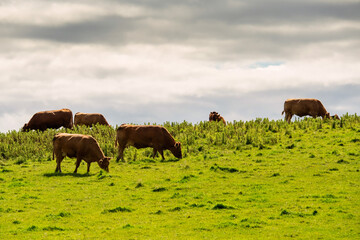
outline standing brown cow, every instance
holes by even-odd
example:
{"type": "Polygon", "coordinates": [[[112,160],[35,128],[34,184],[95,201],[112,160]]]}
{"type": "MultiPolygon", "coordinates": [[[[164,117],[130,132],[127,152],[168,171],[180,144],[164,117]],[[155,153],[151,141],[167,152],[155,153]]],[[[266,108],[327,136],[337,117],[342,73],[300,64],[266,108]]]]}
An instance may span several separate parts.
{"type": "Polygon", "coordinates": [[[23,125],[22,131],[35,130],[45,131],[46,129],[50,128],[54,128],[56,129],[62,127],[68,128],[72,128],[73,126],[72,112],[68,109],[62,109],[60,110],[44,111],[35,113],[29,121],[29,122],[23,125]]]}
{"type": "Polygon", "coordinates": [[[217,121],[217,122],[221,121],[225,124],[223,125],[226,125],[226,122],[224,118],[218,113],[214,111],[212,112],[210,112],[209,117],[209,121],[217,121]]]}
{"type": "Polygon", "coordinates": [[[77,112],[74,117],[74,124],[75,126],[80,125],[91,126],[97,124],[103,125],[110,126],[103,115],[99,113],[83,113],[77,112]]]}
{"type": "Polygon", "coordinates": [[[72,158],[76,157],[76,167],[74,173],[76,173],[82,159],[87,162],[87,171],[89,174],[90,166],[91,162],[97,162],[100,167],[108,172],[109,170],[109,164],[110,158],[105,156],[98,143],[92,136],[79,134],[58,133],[54,136],[53,141],[53,160],[55,154],[56,158],[57,166],[55,172],[61,172],[61,163],[64,157],[68,156],[68,157],[72,158]]]}
{"type": "Polygon", "coordinates": [[[314,118],[320,116],[324,119],[325,117],[330,118],[330,115],[320,101],[316,99],[287,99],[284,104],[284,109],[282,113],[283,115],[285,111],[285,120],[289,122],[290,123],[292,116],[295,115],[300,116],[300,117],[308,115],[313,117],[314,118]]]}
{"type": "Polygon", "coordinates": [[[124,161],[123,153],[125,148],[129,146],[133,146],[138,149],[140,148],[153,147],[153,158],[155,158],[156,153],[159,152],[163,160],[165,159],[163,154],[163,150],[170,150],[176,158],[182,158],[181,146],[181,142],[176,142],[167,129],[161,126],[147,125],[134,125],[122,124],[117,130],[117,134],[115,142],[115,148],[119,143],[118,151],[119,155],[117,158],[118,162],[120,158],[124,161]]]}

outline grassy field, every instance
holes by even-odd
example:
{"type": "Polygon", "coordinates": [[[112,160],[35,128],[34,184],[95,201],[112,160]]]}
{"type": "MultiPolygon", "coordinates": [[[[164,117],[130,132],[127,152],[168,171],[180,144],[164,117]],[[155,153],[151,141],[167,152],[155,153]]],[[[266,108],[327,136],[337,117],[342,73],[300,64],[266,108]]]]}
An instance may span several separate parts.
{"type": "Polygon", "coordinates": [[[52,139],[55,133],[66,130],[21,133],[16,131],[0,134],[0,239],[360,239],[360,117],[345,115],[341,121],[314,119],[305,119],[288,124],[283,121],[270,121],[266,119],[257,119],[253,121],[229,123],[225,128],[221,123],[203,122],[196,124],[184,123],[167,123],[163,124],[182,145],[184,159],[178,160],[166,150],[164,162],[159,157],[151,159],[152,150],[129,148],[125,150],[126,163],[116,163],[115,134],[114,128],[101,127],[79,128],[69,132],[91,134],[98,140],[105,154],[115,158],[110,162],[110,173],[103,172],[96,163],[91,164],[90,174],[86,174],[86,163],[81,165],[77,174],[73,174],[75,159],[65,158],[62,164],[63,174],[54,173],[56,164],[52,157],[52,139]]]}

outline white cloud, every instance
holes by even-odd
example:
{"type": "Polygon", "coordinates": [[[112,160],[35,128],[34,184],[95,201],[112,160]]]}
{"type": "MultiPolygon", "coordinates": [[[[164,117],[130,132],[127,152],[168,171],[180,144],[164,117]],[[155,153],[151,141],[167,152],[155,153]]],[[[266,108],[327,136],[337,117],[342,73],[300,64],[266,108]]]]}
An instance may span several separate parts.
{"type": "Polygon", "coordinates": [[[0,115],[0,132],[5,132],[13,130],[20,130],[23,126],[30,118],[29,119],[29,114],[24,111],[19,111],[21,112],[11,113],[4,113],[0,115]]]}

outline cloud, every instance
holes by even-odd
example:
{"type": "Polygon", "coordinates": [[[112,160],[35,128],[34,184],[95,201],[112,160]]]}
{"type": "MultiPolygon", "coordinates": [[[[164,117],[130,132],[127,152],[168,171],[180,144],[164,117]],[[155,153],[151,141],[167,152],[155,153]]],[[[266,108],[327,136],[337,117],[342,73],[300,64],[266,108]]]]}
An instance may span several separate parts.
{"type": "MultiPolygon", "coordinates": [[[[338,88],[345,101],[338,100],[335,110],[352,112],[360,110],[351,102],[357,100],[356,95],[348,86],[358,86],[360,82],[360,16],[360,2],[351,0],[339,2],[334,0],[302,1],[256,1],[242,2],[232,0],[222,1],[145,1],[141,0],[127,1],[107,0],[90,4],[86,1],[47,1],[43,0],[25,1],[8,1],[0,3],[0,70],[2,74],[0,81],[0,118],[5,120],[21,118],[20,125],[35,112],[66,107],[79,111],[108,112],[117,124],[119,118],[128,121],[135,120],[158,121],[185,119],[198,121],[211,110],[223,109],[228,118],[248,119],[255,116],[253,109],[264,112],[263,116],[277,116],[278,108],[262,107],[261,102],[273,105],[283,102],[283,98],[292,95],[315,97],[325,91],[329,91],[331,99],[336,99],[338,88]],[[231,111],[239,106],[239,102],[247,102],[239,111],[231,111]]],[[[8,129],[4,123],[3,129],[8,129]]]]}

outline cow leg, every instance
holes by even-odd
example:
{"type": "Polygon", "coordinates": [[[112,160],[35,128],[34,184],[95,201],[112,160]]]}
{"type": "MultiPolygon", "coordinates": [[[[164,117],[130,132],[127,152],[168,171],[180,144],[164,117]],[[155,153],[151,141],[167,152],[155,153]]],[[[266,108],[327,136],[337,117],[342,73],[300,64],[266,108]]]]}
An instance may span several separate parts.
{"type": "Polygon", "coordinates": [[[118,151],[118,157],[116,158],[116,162],[119,162],[120,158],[123,162],[125,162],[124,159],[123,153],[124,153],[125,146],[123,146],[119,144],[118,151]]]}
{"type": "Polygon", "coordinates": [[[157,149],[155,148],[153,148],[153,157],[154,159],[157,153],[157,149]]]}
{"type": "Polygon", "coordinates": [[[55,172],[57,172],[61,173],[61,163],[63,159],[63,156],[62,155],[58,155],[57,154],[56,159],[57,164],[55,172]]]}
{"type": "Polygon", "coordinates": [[[87,165],[87,173],[89,173],[90,168],[90,164],[92,163],[88,162],[87,165]]]}
{"type": "Polygon", "coordinates": [[[163,149],[160,149],[158,150],[162,158],[162,160],[165,160],[163,153],[163,149]]]}
{"type": "Polygon", "coordinates": [[[286,113],[285,116],[286,121],[289,123],[291,122],[291,119],[293,115],[290,113],[286,113]]]}
{"type": "Polygon", "coordinates": [[[80,165],[81,161],[81,158],[78,157],[76,163],[76,167],[74,173],[77,173],[77,170],[80,165]]]}

